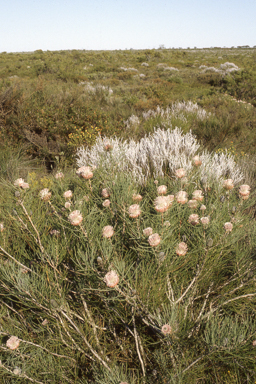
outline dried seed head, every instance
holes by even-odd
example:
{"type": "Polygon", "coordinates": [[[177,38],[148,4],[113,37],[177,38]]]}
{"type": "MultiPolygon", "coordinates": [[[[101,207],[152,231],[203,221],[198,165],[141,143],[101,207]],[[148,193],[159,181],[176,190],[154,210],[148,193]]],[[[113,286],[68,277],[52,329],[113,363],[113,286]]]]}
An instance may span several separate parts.
{"type": "Polygon", "coordinates": [[[155,247],[160,244],[161,240],[161,238],[158,233],[153,233],[155,234],[151,234],[148,239],[148,241],[150,245],[150,246],[155,247]]]}
{"type": "Polygon", "coordinates": [[[102,230],[102,233],[103,237],[107,238],[111,238],[114,234],[114,228],[112,226],[108,225],[109,226],[105,226],[102,230]]]}
{"type": "Polygon", "coordinates": [[[112,288],[116,286],[119,282],[119,277],[117,273],[113,270],[112,270],[106,274],[104,278],[104,281],[108,287],[112,288]]]}
{"type": "Polygon", "coordinates": [[[138,218],[136,217],[140,216],[141,212],[140,206],[138,204],[134,204],[130,206],[129,209],[128,214],[129,212],[129,217],[134,218],[138,218]]]}
{"type": "Polygon", "coordinates": [[[3,232],[4,230],[4,224],[2,223],[0,223],[0,232],[3,232]]]}
{"type": "Polygon", "coordinates": [[[76,211],[71,212],[69,216],[68,215],[68,219],[72,225],[76,226],[80,225],[83,219],[82,215],[79,210],[74,210],[76,211]]]}
{"type": "Polygon", "coordinates": [[[165,221],[163,224],[163,226],[168,227],[171,225],[170,222],[171,221],[165,221]]]}

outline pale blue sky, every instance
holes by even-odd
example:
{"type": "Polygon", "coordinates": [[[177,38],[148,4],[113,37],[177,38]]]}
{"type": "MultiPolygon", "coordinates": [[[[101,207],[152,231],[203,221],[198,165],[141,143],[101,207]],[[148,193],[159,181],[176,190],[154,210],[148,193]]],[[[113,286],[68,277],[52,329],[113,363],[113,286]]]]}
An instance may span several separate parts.
{"type": "Polygon", "coordinates": [[[147,0],[4,0],[0,0],[0,52],[5,51],[9,52],[32,51],[37,49],[48,50],[84,49],[91,50],[108,50],[132,48],[137,49],[158,48],[161,44],[167,48],[176,47],[208,47],[213,46],[228,47],[242,45],[256,46],[256,0],[147,0]]]}

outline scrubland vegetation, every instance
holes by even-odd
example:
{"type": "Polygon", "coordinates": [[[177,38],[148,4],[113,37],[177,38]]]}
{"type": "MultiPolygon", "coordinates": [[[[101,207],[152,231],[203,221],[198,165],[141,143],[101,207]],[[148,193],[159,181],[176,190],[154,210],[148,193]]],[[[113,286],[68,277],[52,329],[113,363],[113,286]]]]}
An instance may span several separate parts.
{"type": "Polygon", "coordinates": [[[234,49],[107,51],[71,51],[0,54],[0,180],[1,186],[0,209],[0,283],[1,303],[0,326],[0,378],[3,383],[75,383],[126,384],[149,383],[169,384],[202,383],[256,383],[256,277],[255,171],[256,117],[256,49],[234,49]]]}

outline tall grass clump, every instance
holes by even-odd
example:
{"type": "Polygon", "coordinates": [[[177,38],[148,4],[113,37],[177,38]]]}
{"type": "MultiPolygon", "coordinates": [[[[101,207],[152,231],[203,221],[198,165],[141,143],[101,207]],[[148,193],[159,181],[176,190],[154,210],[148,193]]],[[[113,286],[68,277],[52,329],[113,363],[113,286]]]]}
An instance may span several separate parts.
{"type": "Polygon", "coordinates": [[[144,138],[138,144],[111,139],[99,139],[91,150],[82,149],[78,154],[78,170],[69,175],[59,171],[46,177],[44,189],[34,180],[18,177],[9,184],[9,199],[0,212],[0,282],[1,286],[0,355],[0,377],[3,382],[16,383],[107,383],[111,384],[164,383],[208,383],[251,382],[255,381],[256,333],[255,309],[256,299],[255,276],[256,223],[248,212],[255,203],[255,194],[251,186],[246,184],[241,171],[230,156],[219,156],[201,151],[193,134],[183,135],[180,130],[169,131],[156,130],[154,134],[144,138]]]}

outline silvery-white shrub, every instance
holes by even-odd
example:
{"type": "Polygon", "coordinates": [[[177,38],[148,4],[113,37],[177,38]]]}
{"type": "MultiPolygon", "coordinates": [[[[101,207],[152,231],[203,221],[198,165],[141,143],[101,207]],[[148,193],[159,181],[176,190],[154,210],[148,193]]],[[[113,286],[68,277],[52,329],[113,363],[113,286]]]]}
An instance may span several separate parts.
{"type": "MultiPolygon", "coordinates": [[[[190,132],[184,135],[181,129],[176,127],[174,130],[155,129],[153,133],[146,136],[136,143],[134,140],[124,140],[116,138],[104,138],[98,137],[94,145],[90,148],[79,147],[76,154],[78,167],[85,166],[100,167],[107,172],[120,172],[131,174],[136,181],[140,184],[144,184],[149,176],[158,177],[162,177],[166,174],[173,176],[176,169],[183,168],[187,171],[188,178],[194,168],[192,157],[200,150],[200,146],[195,136],[190,132]],[[112,151],[106,151],[104,144],[107,139],[112,146],[112,151]]],[[[235,185],[243,179],[243,175],[236,163],[233,156],[227,152],[218,154],[203,151],[200,156],[203,164],[198,168],[194,177],[199,177],[204,184],[212,183],[216,183],[222,186],[223,180],[227,178],[232,178],[235,185]]]]}

